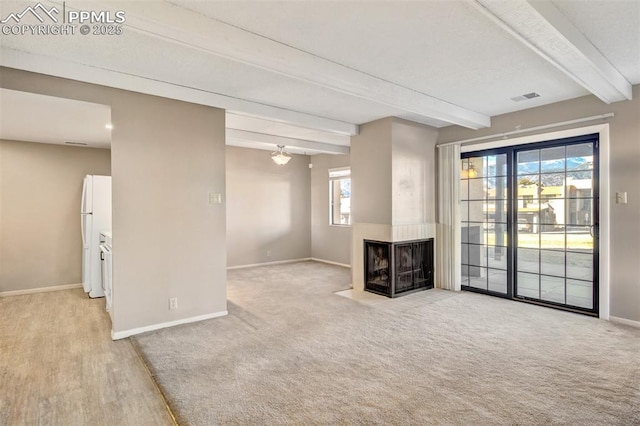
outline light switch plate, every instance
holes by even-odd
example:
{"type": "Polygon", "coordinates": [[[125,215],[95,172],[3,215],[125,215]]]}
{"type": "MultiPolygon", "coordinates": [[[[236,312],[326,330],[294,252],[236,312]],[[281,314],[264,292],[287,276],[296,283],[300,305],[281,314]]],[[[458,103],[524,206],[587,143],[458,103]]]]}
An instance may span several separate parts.
{"type": "Polygon", "coordinates": [[[627,204],[627,192],[616,192],[616,204],[627,204]]]}
{"type": "Polygon", "coordinates": [[[221,193],[209,193],[209,204],[221,204],[222,200],[221,195],[221,193]]]}

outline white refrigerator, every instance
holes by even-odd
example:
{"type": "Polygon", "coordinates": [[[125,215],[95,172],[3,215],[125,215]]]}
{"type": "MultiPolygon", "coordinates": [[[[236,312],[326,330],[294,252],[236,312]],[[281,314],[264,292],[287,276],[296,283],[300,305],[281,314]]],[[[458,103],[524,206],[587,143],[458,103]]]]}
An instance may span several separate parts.
{"type": "Polygon", "coordinates": [[[83,252],[82,257],[82,276],[84,290],[91,298],[104,297],[101,279],[100,232],[111,230],[111,176],[86,175],[84,180],[81,204],[81,224],[83,252]]]}

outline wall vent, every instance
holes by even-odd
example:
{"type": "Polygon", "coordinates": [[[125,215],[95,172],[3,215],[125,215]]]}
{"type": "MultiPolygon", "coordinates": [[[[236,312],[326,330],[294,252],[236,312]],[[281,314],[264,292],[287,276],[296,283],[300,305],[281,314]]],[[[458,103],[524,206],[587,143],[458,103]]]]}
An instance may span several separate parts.
{"type": "Polygon", "coordinates": [[[76,142],[66,141],[65,144],[80,146],[88,146],[88,144],[86,143],[80,142],[76,142]]]}

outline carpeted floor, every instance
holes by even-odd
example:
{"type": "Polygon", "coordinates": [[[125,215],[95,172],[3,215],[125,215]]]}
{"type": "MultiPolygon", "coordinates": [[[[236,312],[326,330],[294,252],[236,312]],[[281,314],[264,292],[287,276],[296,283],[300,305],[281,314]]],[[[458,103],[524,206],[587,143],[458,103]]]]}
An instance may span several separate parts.
{"type": "Polygon", "coordinates": [[[229,316],[153,332],[133,338],[181,425],[384,424],[503,425],[640,425],[640,330],[589,317],[471,293],[455,293],[434,289],[371,305],[333,294],[349,287],[350,278],[348,269],[312,262],[229,271],[228,284],[229,316]]]}

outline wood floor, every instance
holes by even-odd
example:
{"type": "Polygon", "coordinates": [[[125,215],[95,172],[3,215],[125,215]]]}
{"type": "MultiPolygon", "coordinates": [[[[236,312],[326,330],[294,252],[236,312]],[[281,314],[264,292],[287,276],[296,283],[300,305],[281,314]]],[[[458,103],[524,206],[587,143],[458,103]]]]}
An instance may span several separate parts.
{"type": "Polygon", "coordinates": [[[0,425],[175,425],[158,390],[128,339],[114,342],[110,337],[110,320],[104,309],[104,299],[90,299],[79,289],[0,298],[0,425]]]}

